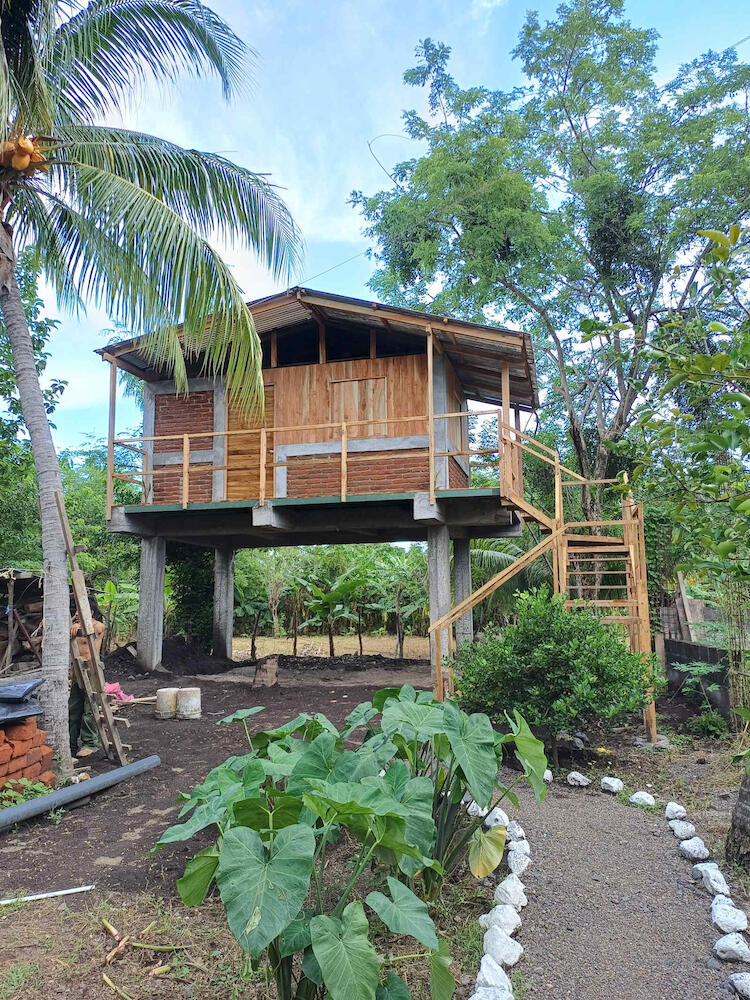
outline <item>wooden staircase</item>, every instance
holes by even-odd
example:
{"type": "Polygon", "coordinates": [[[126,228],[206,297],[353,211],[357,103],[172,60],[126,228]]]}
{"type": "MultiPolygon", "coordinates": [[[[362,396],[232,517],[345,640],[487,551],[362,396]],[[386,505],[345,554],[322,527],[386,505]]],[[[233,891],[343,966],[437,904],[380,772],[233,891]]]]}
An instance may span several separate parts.
{"type": "MultiPolygon", "coordinates": [[[[455,648],[454,623],[537,559],[552,552],[554,593],[566,594],[566,608],[585,605],[601,612],[601,620],[617,629],[632,651],[648,655],[652,651],[646,571],[643,507],[635,502],[629,491],[621,497],[622,517],[616,520],[586,521],[565,521],[563,487],[587,487],[614,484],[617,480],[588,481],[560,463],[559,455],[543,446],[534,450],[532,440],[508,425],[501,425],[502,447],[510,451],[518,447],[555,467],[555,515],[544,513],[523,497],[515,495],[513,488],[521,477],[517,477],[503,496],[503,505],[514,507],[524,520],[538,523],[543,537],[539,543],[432,624],[429,631],[434,635],[437,670],[435,693],[440,700],[455,689],[451,661],[455,648]],[[444,653],[448,667],[447,672],[443,670],[444,653]],[[563,473],[572,478],[563,481],[563,473]]],[[[657,739],[655,708],[652,701],[643,714],[649,740],[654,743],[657,739]]],[[[508,465],[516,467],[516,457],[508,460],[508,465]]]]}

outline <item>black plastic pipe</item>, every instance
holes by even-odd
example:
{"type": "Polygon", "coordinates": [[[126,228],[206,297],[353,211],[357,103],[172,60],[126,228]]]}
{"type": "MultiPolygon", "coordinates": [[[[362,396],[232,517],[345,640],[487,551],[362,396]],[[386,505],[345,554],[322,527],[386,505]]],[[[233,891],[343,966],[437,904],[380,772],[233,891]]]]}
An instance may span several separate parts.
{"type": "Polygon", "coordinates": [[[136,776],[161,764],[159,755],[152,755],[138,761],[125,765],[84,781],[69,785],[23,803],[0,810],[0,832],[16,824],[64,806],[110,787],[120,782],[136,776]]]}

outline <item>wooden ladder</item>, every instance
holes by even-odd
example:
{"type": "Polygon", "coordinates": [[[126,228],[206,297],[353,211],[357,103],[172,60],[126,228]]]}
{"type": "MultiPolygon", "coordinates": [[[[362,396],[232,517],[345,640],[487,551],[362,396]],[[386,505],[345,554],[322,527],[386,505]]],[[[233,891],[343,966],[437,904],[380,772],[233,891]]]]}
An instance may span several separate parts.
{"type": "Polygon", "coordinates": [[[81,638],[86,640],[88,647],[88,657],[81,656],[77,639],[71,639],[70,648],[76,681],[83,690],[90,705],[101,743],[108,759],[121,766],[129,762],[125,751],[131,747],[122,743],[117,727],[119,721],[129,726],[128,720],[115,718],[107,698],[103,672],[84,575],[78,564],[77,553],[82,549],[74,544],[62,494],[56,490],[56,501],[71,572],[71,583],[82,632],[81,638]]]}

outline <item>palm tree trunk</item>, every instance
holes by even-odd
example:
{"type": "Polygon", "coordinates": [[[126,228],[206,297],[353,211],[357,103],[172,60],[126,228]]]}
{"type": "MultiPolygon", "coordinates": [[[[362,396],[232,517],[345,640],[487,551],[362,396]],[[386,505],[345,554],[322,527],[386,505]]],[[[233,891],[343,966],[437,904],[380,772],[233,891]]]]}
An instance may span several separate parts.
{"type": "Polygon", "coordinates": [[[726,856],[727,860],[745,869],[750,871],[750,775],[745,774],[740,787],[738,799],[733,811],[731,823],[726,842],[726,856]]]}
{"type": "Polygon", "coordinates": [[[16,261],[10,229],[4,225],[0,229],[0,305],[11,345],[17,386],[25,424],[29,433],[38,482],[42,540],[44,583],[44,622],[42,652],[42,672],[44,680],[39,696],[45,715],[45,725],[50,743],[57,755],[64,774],[72,769],[69,743],[68,716],[69,629],[70,615],[67,556],[55,498],[56,491],[62,492],[61,474],[36,368],[32,342],[15,273],[16,261]]]}

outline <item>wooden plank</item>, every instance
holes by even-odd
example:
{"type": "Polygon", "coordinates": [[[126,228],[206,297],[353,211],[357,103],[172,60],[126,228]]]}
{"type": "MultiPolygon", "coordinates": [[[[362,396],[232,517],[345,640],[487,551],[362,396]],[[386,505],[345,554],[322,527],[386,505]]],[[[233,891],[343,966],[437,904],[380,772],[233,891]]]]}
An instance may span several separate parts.
{"type": "Polygon", "coordinates": [[[258,488],[259,506],[263,506],[265,502],[266,480],[266,465],[267,443],[267,432],[265,426],[260,430],[259,459],[259,477],[258,488]]]}
{"type": "Polygon", "coordinates": [[[435,504],[435,446],[434,423],[434,360],[433,356],[434,346],[434,339],[432,328],[427,326],[427,376],[426,397],[428,425],[428,442],[429,456],[428,461],[429,493],[430,503],[435,504]]]}
{"type": "Polygon", "coordinates": [[[183,509],[187,507],[189,501],[190,483],[189,485],[190,465],[190,437],[186,433],[183,437],[182,460],[182,503],[183,509]]]}
{"type": "Polygon", "coordinates": [[[510,428],[510,368],[507,361],[502,361],[501,366],[501,391],[503,432],[500,434],[500,420],[498,424],[499,440],[503,442],[502,455],[502,474],[500,482],[512,491],[513,487],[512,480],[512,467],[510,437],[508,432],[510,428]]]}
{"type": "Polygon", "coordinates": [[[109,398],[107,449],[107,473],[106,496],[106,521],[111,520],[114,495],[114,444],[116,425],[116,401],[117,379],[117,363],[114,358],[108,357],[107,359],[110,365],[109,398]]]}
{"type": "Polygon", "coordinates": [[[270,350],[270,358],[271,368],[274,369],[277,367],[277,334],[276,330],[271,331],[270,350]]]}
{"type": "Polygon", "coordinates": [[[347,496],[347,453],[348,449],[347,432],[347,425],[345,421],[341,425],[341,500],[345,503],[347,496]]]}

